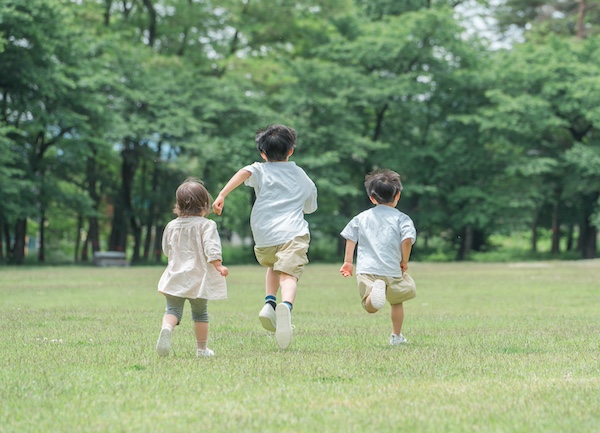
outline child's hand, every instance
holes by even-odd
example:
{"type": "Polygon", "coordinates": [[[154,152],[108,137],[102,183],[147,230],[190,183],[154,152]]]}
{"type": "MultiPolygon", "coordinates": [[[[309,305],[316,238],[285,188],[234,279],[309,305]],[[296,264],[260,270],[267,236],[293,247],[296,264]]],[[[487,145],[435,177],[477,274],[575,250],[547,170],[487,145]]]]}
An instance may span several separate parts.
{"type": "Polygon", "coordinates": [[[219,273],[224,277],[227,277],[228,275],[228,268],[224,266],[221,265],[216,268],[219,273]]]}
{"type": "Polygon", "coordinates": [[[223,209],[225,198],[220,195],[219,195],[214,202],[212,206],[212,208],[215,214],[220,215],[221,215],[223,209]]]}
{"type": "Polygon", "coordinates": [[[344,263],[340,269],[341,274],[343,277],[352,276],[353,274],[353,264],[348,262],[344,262],[344,263]]]}
{"type": "Polygon", "coordinates": [[[408,269],[408,263],[406,262],[400,262],[400,265],[402,272],[403,275],[408,269]]]}

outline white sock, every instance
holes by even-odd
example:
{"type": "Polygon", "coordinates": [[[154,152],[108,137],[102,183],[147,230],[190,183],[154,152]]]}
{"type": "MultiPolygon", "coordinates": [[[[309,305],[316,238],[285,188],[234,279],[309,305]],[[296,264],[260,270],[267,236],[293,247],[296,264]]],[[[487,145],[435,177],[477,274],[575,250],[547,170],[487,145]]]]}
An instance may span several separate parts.
{"type": "Polygon", "coordinates": [[[162,325],[162,329],[167,329],[172,332],[174,328],[173,327],[171,324],[167,323],[166,323],[162,325]]]}

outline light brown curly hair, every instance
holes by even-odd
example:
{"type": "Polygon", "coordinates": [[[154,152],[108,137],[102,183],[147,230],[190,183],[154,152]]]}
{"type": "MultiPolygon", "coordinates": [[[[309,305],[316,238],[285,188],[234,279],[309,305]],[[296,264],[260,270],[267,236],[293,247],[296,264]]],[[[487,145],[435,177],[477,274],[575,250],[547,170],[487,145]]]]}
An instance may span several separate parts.
{"type": "Polygon", "coordinates": [[[211,212],[212,198],[202,182],[202,181],[196,178],[187,178],[178,188],[176,192],[176,203],[173,211],[178,217],[195,216],[206,216],[211,212]]]}

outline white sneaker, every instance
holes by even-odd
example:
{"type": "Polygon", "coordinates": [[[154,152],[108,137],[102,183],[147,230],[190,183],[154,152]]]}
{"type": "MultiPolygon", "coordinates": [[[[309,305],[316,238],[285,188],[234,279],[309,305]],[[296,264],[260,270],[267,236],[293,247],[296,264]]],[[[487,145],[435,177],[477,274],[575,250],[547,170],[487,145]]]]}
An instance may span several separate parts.
{"type": "Polygon", "coordinates": [[[211,357],[215,355],[213,351],[211,349],[207,348],[205,349],[197,349],[196,356],[199,357],[211,357]]]}
{"type": "Polygon", "coordinates": [[[276,316],[277,325],[275,333],[275,337],[278,344],[281,349],[286,349],[290,344],[292,340],[292,336],[293,330],[291,322],[291,312],[288,306],[283,303],[277,305],[275,312],[276,316]]]}
{"type": "Polygon", "coordinates": [[[370,298],[372,306],[377,309],[381,309],[385,305],[386,299],[386,283],[382,280],[376,280],[373,282],[372,289],[370,294],[370,298]]]}
{"type": "Polygon", "coordinates": [[[159,356],[164,357],[169,355],[171,344],[172,331],[166,328],[161,330],[158,341],[157,340],[156,350],[159,356]]]}
{"type": "Polygon", "coordinates": [[[277,320],[275,311],[270,304],[265,303],[259,314],[259,319],[263,327],[267,330],[271,332],[276,332],[276,328],[277,320]]]}
{"type": "Polygon", "coordinates": [[[391,334],[390,339],[390,344],[391,346],[405,344],[407,343],[407,339],[401,334],[397,335],[395,334],[391,334]]]}

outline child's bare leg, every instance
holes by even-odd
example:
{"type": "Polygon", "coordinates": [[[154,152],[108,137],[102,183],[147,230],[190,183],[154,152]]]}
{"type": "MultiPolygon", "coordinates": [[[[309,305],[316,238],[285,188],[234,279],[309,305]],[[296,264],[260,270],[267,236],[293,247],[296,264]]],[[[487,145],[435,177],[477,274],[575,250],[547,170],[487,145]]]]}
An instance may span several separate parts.
{"type": "Polygon", "coordinates": [[[209,326],[208,322],[194,322],[194,328],[197,344],[197,348],[202,350],[206,349],[207,345],[208,333],[209,326]]]}
{"type": "Polygon", "coordinates": [[[280,285],[280,276],[271,268],[267,268],[266,277],[266,295],[276,296],[280,285]]]}
{"type": "Polygon", "coordinates": [[[279,284],[282,290],[282,302],[286,302],[293,305],[296,296],[297,288],[297,278],[285,273],[281,273],[279,276],[279,284]]]}
{"type": "Polygon", "coordinates": [[[178,322],[178,318],[174,315],[170,314],[166,314],[163,316],[162,327],[163,329],[166,328],[170,329],[171,331],[174,329],[178,322]]]}
{"type": "Polygon", "coordinates": [[[391,305],[391,317],[393,328],[393,334],[400,335],[404,318],[403,303],[397,304],[391,305]]]}
{"type": "Polygon", "coordinates": [[[365,309],[367,312],[372,314],[378,312],[379,310],[372,305],[370,296],[369,294],[365,301],[365,309]]]}

